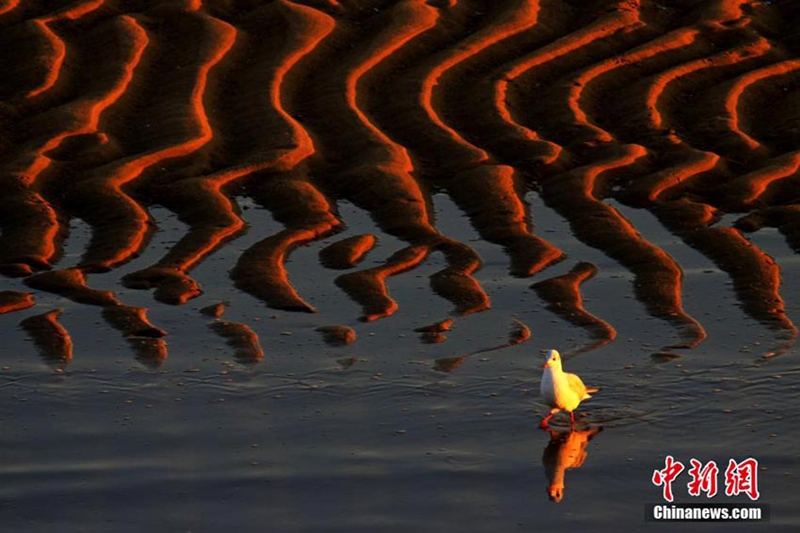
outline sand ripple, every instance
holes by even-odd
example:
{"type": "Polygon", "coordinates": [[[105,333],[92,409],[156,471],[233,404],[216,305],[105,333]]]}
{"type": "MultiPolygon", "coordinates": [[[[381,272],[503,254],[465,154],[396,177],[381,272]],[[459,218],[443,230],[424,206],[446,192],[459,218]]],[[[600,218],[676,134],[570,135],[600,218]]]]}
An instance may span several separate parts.
{"type": "MultiPolygon", "coordinates": [[[[615,205],[648,210],[685,245],[704,254],[729,276],[744,312],[774,331],[780,354],[798,336],[780,293],[780,266],[744,235],[768,226],[780,229],[793,249],[800,250],[800,205],[794,192],[800,160],[797,116],[800,73],[796,27],[800,10],[790,2],[721,0],[661,4],[644,0],[589,2],[567,0],[348,2],[297,1],[159,2],[88,0],[37,3],[3,2],[0,17],[0,273],[78,303],[101,306],[105,320],[127,337],[143,361],[156,366],[166,358],[165,331],[147,321],[146,309],[125,304],[114,292],[91,287],[91,274],[113,271],[145,252],[155,228],[149,209],[156,205],[172,210],[188,228],[158,261],[121,279],[130,289],[153,289],[157,302],[181,306],[204,292],[190,271],[247,230],[239,203],[242,197],[268,210],[284,228],[243,251],[230,274],[232,285],[278,310],[315,312],[293,284],[285,266],[294,249],[344,230],[338,207],[344,200],[369,212],[381,232],[405,243],[382,264],[358,267],[383,235],[363,234],[337,241],[320,252],[323,267],[346,271],[330,279],[363,309],[362,320],[374,321],[399,311],[386,279],[413,270],[440,251],[446,264],[430,276],[431,291],[451,302],[456,317],[490,309],[491,297],[475,277],[483,261],[471,244],[441,232],[432,213],[433,193],[445,193],[466,216],[482,239],[505,249],[510,276],[538,278],[533,288],[548,307],[591,335],[590,350],[615,340],[614,325],[584,309],[580,286],[597,273],[597,266],[580,262],[570,273],[554,277],[545,272],[566,255],[534,229],[526,193],[533,191],[569,222],[573,236],[613,258],[633,274],[633,292],[650,314],[674,327],[677,347],[693,348],[707,336],[702,323],[683,309],[683,268],[667,251],[648,241],[615,205]],[[91,226],[91,240],[75,267],[59,266],[69,222],[77,218],[91,226]],[[743,215],[732,227],[718,224],[729,212],[743,215]]],[[[72,360],[71,338],[52,309],[22,323],[40,347],[62,364],[72,360]]],[[[250,364],[264,357],[257,335],[245,324],[217,321],[211,326],[250,364]]],[[[3,314],[36,305],[29,294],[5,291],[1,303],[3,314]]]]}

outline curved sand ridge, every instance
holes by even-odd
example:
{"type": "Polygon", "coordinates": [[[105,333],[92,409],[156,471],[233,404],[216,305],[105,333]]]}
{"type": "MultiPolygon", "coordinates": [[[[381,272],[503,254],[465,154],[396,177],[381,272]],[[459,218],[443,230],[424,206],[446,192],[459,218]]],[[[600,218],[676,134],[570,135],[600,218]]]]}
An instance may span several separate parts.
{"type": "Polygon", "coordinates": [[[12,10],[18,6],[21,0],[5,0],[1,6],[0,4],[0,16],[12,10]]]}
{"type": "MultiPolygon", "coordinates": [[[[624,195],[641,205],[643,196],[653,206],[654,212],[669,230],[682,237],[686,243],[709,257],[733,279],[734,287],[748,314],[778,330],[792,342],[796,336],[796,328],[786,316],[779,293],[780,276],[774,261],[744,239],[735,228],[709,228],[718,218],[711,215],[696,216],[697,210],[708,213],[715,211],[711,206],[699,202],[671,201],[658,201],[670,195],[670,188],[680,186],[694,177],[715,169],[722,156],[715,153],[700,151],[687,144],[681,135],[683,131],[667,130],[665,135],[657,136],[665,125],[659,103],[669,86],[684,77],[703,75],[724,76],[726,67],[736,72],[740,66],[769,53],[772,47],[765,39],[748,31],[739,32],[744,43],[736,45],[723,52],[682,63],[651,77],[645,82],[649,88],[640,92],[645,94],[644,120],[631,122],[639,125],[639,135],[648,140],[648,147],[674,166],[655,172],[633,184],[624,195]],[[676,165],[672,162],[677,155],[683,159],[676,165]]],[[[740,184],[779,179],[786,170],[780,167],[757,170],[754,174],[738,177],[731,181],[731,188],[740,184]]],[[[725,83],[709,83],[712,88],[708,92],[713,94],[719,86],[725,87],[725,83]]],[[[740,84],[741,77],[733,83],[733,93],[740,84]]],[[[740,156],[734,148],[728,152],[734,157],[740,156]]],[[[728,111],[735,114],[736,109],[728,105],[728,111]]],[[[784,342],[779,351],[784,351],[788,345],[784,342]]],[[[724,149],[724,145],[717,144],[717,148],[724,149]]],[[[731,102],[729,97],[720,100],[731,102]]],[[[619,63],[627,66],[626,60],[619,63]]]]}
{"type": "Polygon", "coordinates": [[[73,359],[73,342],[67,330],[58,322],[58,318],[62,313],[63,309],[56,309],[40,315],[32,316],[23,320],[20,325],[31,337],[45,360],[59,367],[67,365],[73,359]]]}
{"type": "Polygon", "coordinates": [[[121,16],[100,27],[95,34],[101,38],[107,38],[120,48],[121,56],[102,58],[100,73],[87,68],[101,82],[88,87],[85,94],[76,93],[74,100],[56,104],[49,108],[39,104],[43,111],[24,124],[39,134],[27,140],[30,130],[18,129],[19,138],[23,141],[18,157],[3,165],[4,173],[11,182],[7,185],[17,196],[6,200],[11,206],[24,206],[22,211],[15,208],[15,216],[9,216],[3,227],[2,250],[15,251],[14,257],[3,256],[4,263],[16,263],[24,271],[49,265],[57,253],[57,240],[62,229],[58,221],[66,215],[57,213],[40,194],[41,187],[37,180],[54,162],[50,154],[74,139],[89,139],[93,142],[104,143],[108,138],[98,130],[101,114],[123,95],[133,77],[133,71],[140,61],[148,41],[145,31],[132,17],[121,16]]]}
{"type": "MultiPolygon", "coordinates": [[[[29,287],[102,308],[104,320],[124,334],[144,363],[157,366],[166,358],[165,332],[149,322],[144,308],[125,305],[114,293],[91,288],[90,274],[115,269],[145,251],[155,227],[147,209],[156,203],[174,212],[189,228],[155,264],[124,276],[128,288],[153,289],[156,301],[179,306],[204,292],[189,271],[247,229],[235,197],[244,196],[269,211],[284,229],[261,239],[242,253],[231,275],[234,285],[279,310],[315,311],[295,288],[285,265],[294,249],[345,229],[336,205],[344,199],[369,213],[381,231],[406,243],[379,266],[358,267],[382,235],[361,235],[330,244],[319,256],[323,267],[345,271],[334,282],[362,308],[364,321],[388,317],[399,310],[389,291],[390,278],[417,268],[434,252],[441,252],[447,265],[429,277],[432,291],[452,303],[454,316],[489,310],[490,297],[475,277],[483,262],[473,247],[441,232],[432,214],[437,191],[449,196],[484,240],[504,247],[512,276],[533,277],[564,258],[562,251],[535,233],[525,195],[532,189],[568,222],[576,238],[615,259],[634,274],[633,292],[651,314],[678,328],[679,346],[694,347],[706,337],[703,326],[682,308],[683,271],[674,258],[646,239],[607,199],[650,210],[667,229],[727,272],[746,313],[777,332],[779,354],[798,336],[781,296],[779,264],[742,235],[768,225],[778,227],[795,250],[800,250],[800,208],[790,192],[800,166],[799,133],[783,118],[773,135],[758,116],[773,99],[778,113],[794,114],[800,67],[795,42],[787,36],[798,14],[787,6],[742,0],[723,0],[663,6],[647,1],[583,2],[576,0],[352,2],[137,2],[92,0],[29,6],[11,0],[0,4],[0,148],[0,273],[24,278],[29,287]],[[92,228],[91,242],[77,265],[56,269],[71,218],[83,220],[92,228]],[[743,213],[735,228],[717,225],[723,213],[743,213]]],[[[584,308],[579,285],[596,274],[596,267],[581,262],[569,274],[536,281],[534,287],[543,304],[589,332],[593,340],[584,352],[614,341],[615,327],[584,308]]],[[[54,310],[24,323],[39,347],[64,364],[71,359],[71,341],[54,310]]],[[[212,328],[230,342],[243,362],[256,363],[264,356],[257,335],[245,323],[215,322],[212,328]]],[[[1,311],[11,312],[35,305],[31,295],[6,290],[1,311]]]]}
{"type": "MultiPolygon", "coordinates": [[[[155,194],[166,197],[167,203],[191,229],[155,266],[125,277],[127,285],[139,288],[157,287],[156,298],[167,303],[179,304],[201,293],[196,283],[186,276],[186,272],[214,250],[245,228],[238,214],[238,208],[221,189],[244,177],[265,171],[289,172],[315,151],[308,133],[283,108],[281,89],[284,78],[291,68],[317,45],[333,28],[333,19],[314,10],[287,2],[275,2],[250,14],[240,26],[230,62],[221,66],[227,83],[219,83],[204,100],[218,113],[212,114],[211,120],[228,156],[224,158],[215,157],[220,147],[213,143],[199,150],[175,172],[174,177],[153,183],[155,194]],[[210,172],[198,176],[194,166],[209,167],[210,172]],[[257,33],[267,30],[271,38],[261,39],[257,33]],[[253,65],[252,57],[260,58],[253,65]]],[[[284,274],[275,276],[276,291],[290,292],[284,274]]],[[[299,205],[301,212],[306,206],[303,195],[286,197],[287,202],[299,205]]],[[[282,269],[283,261],[272,262],[266,274],[282,269]]],[[[333,220],[323,220],[321,233],[337,223],[333,220]]],[[[307,184],[294,184],[300,188],[314,188],[307,184]]],[[[246,285],[246,281],[239,276],[240,285],[246,285]]]]}
{"type": "Polygon", "coordinates": [[[583,305],[583,298],[579,288],[581,284],[595,276],[599,269],[592,263],[578,263],[569,273],[535,283],[532,287],[547,304],[549,309],[571,323],[587,330],[594,339],[591,344],[574,351],[572,355],[588,351],[607,344],[614,340],[617,335],[616,330],[609,324],[586,310],[583,305]]]}

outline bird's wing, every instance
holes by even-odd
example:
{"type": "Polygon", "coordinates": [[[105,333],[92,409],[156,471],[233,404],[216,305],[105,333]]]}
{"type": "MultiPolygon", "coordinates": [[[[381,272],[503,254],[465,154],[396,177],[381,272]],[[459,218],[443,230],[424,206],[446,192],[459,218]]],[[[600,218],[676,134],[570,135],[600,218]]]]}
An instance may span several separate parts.
{"type": "Polygon", "coordinates": [[[585,449],[581,449],[579,453],[574,461],[571,466],[567,467],[570,468],[578,468],[582,466],[584,462],[588,455],[585,449]]]}
{"type": "Polygon", "coordinates": [[[590,397],[589,391],[582,381],[577,375],[570,373],[565,373],[568,379],[569,384],[571,389],[582,399],[590,397]]]}

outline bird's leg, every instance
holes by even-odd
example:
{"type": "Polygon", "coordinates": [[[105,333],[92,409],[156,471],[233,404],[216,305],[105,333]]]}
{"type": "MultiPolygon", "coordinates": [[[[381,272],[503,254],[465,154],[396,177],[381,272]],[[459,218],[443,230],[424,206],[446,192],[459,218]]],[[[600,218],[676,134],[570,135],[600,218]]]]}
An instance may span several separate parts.
{"type": "Polygon", "coordinates": [[[574,412],[570,412],[570,417],[571,429],[574,429],[575,423],[575,417],[574,412]]]}
{"type": "Polygon", "coordinates": [[[558,412],[558,409],[551,409],[550,413],[540,422],[539,427],[543,429],[547,429],[549,427],[548,424],[549,421],[556,412],[558,412]]]}

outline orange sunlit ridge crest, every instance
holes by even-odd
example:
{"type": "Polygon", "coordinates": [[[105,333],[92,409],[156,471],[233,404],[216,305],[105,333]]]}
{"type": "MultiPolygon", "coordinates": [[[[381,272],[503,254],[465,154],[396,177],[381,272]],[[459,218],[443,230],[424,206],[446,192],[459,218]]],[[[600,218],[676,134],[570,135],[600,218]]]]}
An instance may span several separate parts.
{"type": "MultiPolygon", "coordinates": [[[[443,194],[464,214],[482,241],[502,246],[511,276],[538,276],[566,255],[534,231],[535,214],[524,198],[533,190],[568,222],[575,237],[615,259],[634,274],[634,293],[650,314],[675,326],[682,347],[694,347],[705,338],[705,328],[682,308],[683,270],[672,256],[645,239],[609,198],[633,208],[647,208],[685,245],[704,253],[728,275],[745,312],[774,331],[784,352],[798,335],[780,293],[780,266],[741,234],[770,224],[780,228],[792,246],[799,248],[798,206],[780,204],[785,187],[796,179],[800,158],[791,146],[797,134],[781,124],[773,137],[763,134],[757,118],[765,90],[778,94],[776,106],[792,110],[792,96],[779,94],[781,85],[794,82],[799,65],[770,24],[785,8],[751,1],[725,0],[655,11],[629,0],[577,9],[569,2],[407,2],[385,5],[282,1],[246,6],[201,2],[156,2],[146,7],[92,0],[71,3],[62,10],[4,2],[0,10],[5,45],[22,36],[30,47],[9,58],[10,75],[1,87],[10,147],[1,156],[0,271],[38,290],[102,308],[103,318],[125,336],[144,364],[159,365],[166,357],[165,332],[148,321],[145,308],[126,305],[114,292],[92,289],[86,275],[116,269],[145,250],[156,227],[149,208],[160,204],[189,227],[156,261],[123,277],[126,288],[153,289],[156,301],[181,306],[204,292],[189,272],[247,230],[237,198],[243,196],[271,213],[282,228],[243,251],[231,273],[233,284],[273,308],[311,312],[314,298],[299,294],[286,263],[295,249],[331,237],[319,256],[322,267],[338,270],[330,279],[362,308],[362,319],[372,321],[402,312],[388,290],[391,278],[416,269],[440,251],[446,263],[429,277],[431,291],[448,301],[455,317],[489,310],[491,292],[482,287],[480,248],[439,230],[434,209],[443,194]],[[93,236],[78,265],[61,264],[65,238],[73,218],[88,222],[93,236]],[[367,212],[378,227],[372,234],[334,237],[348,228],[338,209],[344,200],[367,212]],[[405,243],[381,264],[363,266],[385,233],[405,243]],[[717,226],[725,212],[748,212],[734,228],[717,226]]],[[[614,340],[614,327],[584,308],[579,287],[596,272],[575,256],[578,265],[568,274],[536,280],[536,297],[590,334],[589,351],[614,340]]],[[[256,334],[246,324],[213,327],[249,365],[264,357],[256,334]]],[[[54,313],[26,332],[65,354],[68,334],[54,313]]],[[[9,313],[36,305],[30,294],[6,291],[0,309],[9,313]]]]}

